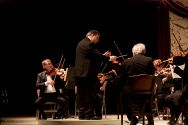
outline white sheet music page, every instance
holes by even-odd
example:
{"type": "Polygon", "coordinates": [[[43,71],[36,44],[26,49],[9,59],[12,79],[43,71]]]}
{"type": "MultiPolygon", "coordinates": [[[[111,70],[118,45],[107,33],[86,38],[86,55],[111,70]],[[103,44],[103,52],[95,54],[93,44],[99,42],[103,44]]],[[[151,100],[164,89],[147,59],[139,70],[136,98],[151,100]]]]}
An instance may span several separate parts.
{"type": "Polygon", "coordinates": [[[182,70],[184,70],[185,66],[185,64],[181,65],[170,65],[171,73],[172,73],[172,77],[173,79],[176,78],[181,78],[181,76],[180,76],[174,72],[174,68],[177,66],[182,70]]]}

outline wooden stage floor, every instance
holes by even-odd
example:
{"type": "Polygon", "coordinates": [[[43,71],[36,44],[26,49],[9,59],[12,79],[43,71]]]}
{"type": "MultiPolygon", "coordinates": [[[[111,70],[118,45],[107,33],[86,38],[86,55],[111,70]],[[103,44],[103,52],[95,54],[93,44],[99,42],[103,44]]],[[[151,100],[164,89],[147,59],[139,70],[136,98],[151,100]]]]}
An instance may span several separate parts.
{"type": "MultiPolygon", "coordinates": [[[[55,119],[49,118],[46,120],[36,120],[35,117],[28,117],[24,116],[14,117],[8,117],[0,118],[0,125],[121,125],[120,115],[118,120],[117,115],[107,115],[106,118],[104,116],[102,120],[80,120],[77,118],[59,119],[55,119]]],[[[158,117],[155,117],[154,120],[154,124],[157,125],[168,125],[168,120],[162,120],[162,117],[160,117],[160,121],[158,117]]],[[[127,119],[126,115],[124,115],[123,119],[123,125],[130,125],[130,123],[127,119]]],[[[142,124],[141,120],[137,125],[142,125],[142,124]]],[[[179,123],[179,124],[183,125],[180,123],[179,123]]],[[[147,124],[147,121],[146,122],[147,124]]]]}

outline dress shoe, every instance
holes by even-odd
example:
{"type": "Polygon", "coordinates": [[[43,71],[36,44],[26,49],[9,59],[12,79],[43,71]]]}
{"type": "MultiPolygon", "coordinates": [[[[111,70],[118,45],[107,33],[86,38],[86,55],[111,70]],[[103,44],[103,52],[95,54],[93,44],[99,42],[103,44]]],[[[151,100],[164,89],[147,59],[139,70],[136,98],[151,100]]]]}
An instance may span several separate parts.
{"type": "Polygon", "coordinates": [[[85,113],[81,112],[79,112],[78,116],[79,120],[85,120],[86,116],[85,118],[85,113]]]}
{"type": "Polygon", "coordinates": [[[79,116],[79,120],[85,120],[85,117],[83,116],[79,116]]]}
{"type": "Polygon", "coordinates": [[[149,124],[145,124],[148,125],[154,125],[154,123],[147,123],[149,124]]]}
{"type": "Polygon", "coordinates": [[[55,119],[61,119],[61,117],[57,115],[56,115],[52,118],[55,119]]]}
{"type": "Polygon", "coordinates": [[[90,115],[86,115],[85,118],[87,120],[92,120],[94,116],[95,115],[88,114],[90,115]]]}
{"type": "Polygon", "coordinates": [[[55,117],[52,119],[61,119],[61,117],[55,117]]]}
{"type": "Polygon", "coordinates": [[[101,120],[103,118],[101,117],[95,116],[91,119],[94,120],[101,120]]]}
{"type": "Polygon", "coordinates": [[[135,120],[131,121],[130,125],[136,125],[138,123],[138,119],[133,119],[135,120]]]}
{"type": "Polygon", "coordinates": [[[103,118],[101,117],[93,116],[95,117],[86,117],[86,120],[101,120],[103,118]]]}
{"type": "Polygon", "coordinates": [[[171,120],[166,124],[172,125],[176,125],[176,124],[175,120],[171,120]]]}
{"type": "Polygon", "coordinates": [[[44,114],[41,114],[41,120],[47,120],[47,118],[46,114],[42,113],[44,114]]]}
{"type": "Polygon", "coordinates": [[[38,119],[41,120],[46,120],[47,118],[46,114],[44,113],[39,113],[38,119]]]}
{"type": "Polygon", "coordinates": [[[70,117],[68,114],[64,114],[63,113],[62,118],[66,119],[70,117]]]}

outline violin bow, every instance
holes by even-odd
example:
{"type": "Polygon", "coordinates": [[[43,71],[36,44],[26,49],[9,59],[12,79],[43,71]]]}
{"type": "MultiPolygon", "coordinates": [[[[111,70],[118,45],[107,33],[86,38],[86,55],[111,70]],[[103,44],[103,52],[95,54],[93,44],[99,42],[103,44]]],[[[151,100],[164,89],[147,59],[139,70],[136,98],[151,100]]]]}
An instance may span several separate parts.
{"type": "Polygon", "coordinates": [[[101,72],[103,73],[105,69],[106,68],[108,63],[106,63],[101,72]]]}
{"type": "MultiPolygon", "coordinates": [[[[63,53],[62,55],[59,62],[58,69],[60,68],[63,57],[63,53]]],[[[56,77],[56,74],[53,80],[55,81],[56,77]]],[[[65,62],[65,59],[64,60],[65,62]]],[[[63,63],[64,65],[64,62],[63,63]]]]}
{"type": "Polygon", "coordinates": [[[65,57],[61,66],[62,67],[58,69],[60,69],[64,68],[65,59],[65,57]]]}
{"type": "Polygon", "coordinates": [[[121,56],[119,57],[123,57],[122,58],[125,62],[125,60],[124,56],[126,56],[122,54],[120,50],[115,41],[114,40],[114,44],[118,51],[121,56]]]}

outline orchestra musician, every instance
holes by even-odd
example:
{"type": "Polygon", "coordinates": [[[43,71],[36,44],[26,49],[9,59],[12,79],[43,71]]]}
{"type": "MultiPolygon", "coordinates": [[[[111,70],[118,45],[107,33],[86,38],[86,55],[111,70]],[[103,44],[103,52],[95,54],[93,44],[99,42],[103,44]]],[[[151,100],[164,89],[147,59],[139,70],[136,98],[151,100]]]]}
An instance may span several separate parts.
{"type": "Polygon", "coordinates": [[[184,120],[184,125],[188,125],[188,76],[187,78],[188,74],[188,53],[187,53],[183,56],[184,58],[185,66],[184,70],[182,70],[178,67],[175,67],[174,71],[179,75],[182,77],[183,81],[183,90],[182,95],[179,100],[179,102],[182,108],[182,112],[185,119],[184,120]]]}
{"type": "Polygon", "coordinates": [[[174,87],[174,91],[165,98],[166,102],[166,105],[170,108],[170,112],[171,116],[169,123],[171,125],[175,125],[178,119],[181,112],[180,108],[181,106],[178,101],[182,94],[183,82],[183,81],[182,77],[178,75],[175,71],[176,66],[177,67],[181,69],[182,70],[184,70],[185,67],[184,58],[183,56],[177,55],[178,56],[174,56],[172,60],[172,64],[170,64],[170,66],[172,74],[172,83],[174,87]]]}
{"type": "Polygon", "coordinates": [[[100,110],[100,113],[101,111],[100,109],[103,107],[101,107],[104,103],[106,107],[106,109],[111,109],[106,111],[108,111],[108,114],[112,114],[116,113],[116,109],[114,107],[118,106],[120,102],[116,103],[116,99],[118,102],[117,98],[118,100],[118,95],[116,95],[120,92],[118,90],[117,93],[114,93],[114,89],[116,91],[117,86],[116,82],[117,82],[116,78],[118,75],[118,66],[117,67],[114,65],[119,65],[120,63],[117,61],[115,61],[109,64],[112,64],[112,67],[110,67],[110,71],[109,71],[105,73],[98,73],[98,75],[97,76],[99,81],[96,86],[96,90],[98,98],[98,100],[100,99],[101,104],[100,108],[98,106],[98,110],[100,110]],[[105,101],[103,97],[103,96],[105,96],[105,101]]]}
{"type": "Polygon", "coordinates": [[[106,103],[104,101],[106,100],[102,100],[105,98],[103,98],[105,95],[106,87],[107,83],[105,74],[103,73],[98,73],[97,78],[98,78],[98,82],[96,84],[96,96],[95,100],[96,98],[95,103],[95,110],[96,116],[102,117],[102,112],[101,108],[102,110],[102,105],[106,103]]]}
{"type": "MultiPolygon", "coordinates": [[[[134,119],[132,121],[131,119],[131,112],[128,101],[130,89],[129,83],[127,83],[128,81],[128,77],[134,75],[144,74],[148,74],[153,75],[155,70],[155,69],[152,62],[153,59],[152,58],[145,55],[146,51],[146,49],[145,44],[141,43],[138,43],[133,46],[132,51],[133,57],[123,61],[121,65],[122,66],[121,70],[122,69],[120,78],[120,82],[119,82],[122,89],[121,88],[122,94],[122,100],[125,101],[124,104],[127,117],[129,121],[131,121],[131,125],[136,125],[138,122],[138,120],[136,116],[132,118],[134,119]]],[[[153,117],[151,114],[146,116],[148,120],[148,125],[154,125],[154,122],[153,117]]],[[[150,110],[149,112],[151,112],[150,110]]]]}
{"type": "Polygon", "coordinates": [[[168,113],[167,112],[167,109],[165,103],[165,97],[171,93],[170,84],[172,80],[171,71],[169,67],[168,66],[167,68],[168,64],[165,65],[166,61],[164,62],[160,59],[155,59],[153,62],[153,64],[156,70],[155,69],[155,73],[154,75],[156,76],[155,80],[156,86],[156,90],[155,95],[157,99],[158,106],[158,110],[164,114],[168,113]]]}
{"type": "Polygon", "coordinates": [[[49,101],[51,101],[59,103],[60,107],[55,117],[55,118],[59,118],[63,117],[66,118],[67,116],[67,112],[68,102],[66,97],[62,95],[63,93],[64,84],[63,79],[64,73],[59,70],[55,68],[50,59],[44,59],[42,62],[42,66],[44,70],[42,72],[38,73],[36,83],[36,89],[38,93],[38,97],[35,102],[36,106],[37,109],[38,107],[39,113],[39,119],[43,119],[46,120],[47,118],[46,114],[44,112],[44,104],[49,101]]]}

